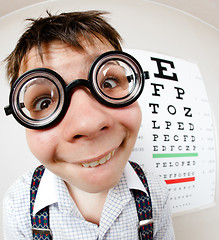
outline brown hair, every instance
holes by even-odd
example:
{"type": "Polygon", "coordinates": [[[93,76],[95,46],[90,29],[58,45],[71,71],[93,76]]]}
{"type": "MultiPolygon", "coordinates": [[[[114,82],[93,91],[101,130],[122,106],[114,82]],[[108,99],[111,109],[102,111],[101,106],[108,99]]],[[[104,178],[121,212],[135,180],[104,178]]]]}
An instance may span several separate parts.
{"type": "Polygon", "coordinates": [[[6,59],[7,76],[9,80],[11,86],[17,78],[22,60],[25,56],[33,47],[37,47],[42,59],[41,48],[42,44],[57,40],[61,41],[79,49],[83,50],[84,48],[80,40],[82,36],[89,43],[93,44],[93,37],[97,37],[100,41],[102,36],[117,50],[121,51],[121,37],[117,31],[109,24],[106,21],[102,16],[108,12],[92,11],[86,11],[82,12],[78,12],[62,13],[58,15],[52,15],[47,12],[48,16],[43,18],[33,19],[26,19],[32,21],[28,28],[19,39],[15,48],[12,52],[6,59]]]}

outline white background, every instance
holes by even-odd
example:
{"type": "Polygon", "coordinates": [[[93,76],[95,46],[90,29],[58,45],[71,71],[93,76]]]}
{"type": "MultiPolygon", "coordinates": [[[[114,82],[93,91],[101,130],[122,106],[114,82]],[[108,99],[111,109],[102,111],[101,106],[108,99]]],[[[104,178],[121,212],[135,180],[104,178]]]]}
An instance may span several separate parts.
{"type": "MultiPolygon", "coordinates": [[[[218,108],[219,96],[218,92],[219,86],[219,32],[207,25],[191,17],[173,9],[167,8],[161,5],[154,4],[150,1],[136,0],[113,0],[109,1],[97,0],[64,0],[60,1],[49,1],[43,4],[29,7],[0,19],[0,60],[7,56],[14,46],[18,38],[23,31],[25,25],[24,18],[37,17],[45,13],[46,8],[54,12],[94,9],[102,9],[112,12],[108,17],[113,26],[118,29],[124,39],[124,48],[142,49],[177,57],[197,63],[201,71],[209,98],[210,105],[212,110],[216,132],[214,137],[217,139],[219,135],[217,126],[219,123],[219,112],[218,108]]],[[[0,128],[1,179],[1,193],[0,198],[2,203],[3,196],[6,190],[12,182],[26,170],[38,164],[29,151],[25,139],[24,130],[10,117],[5,117],[2,109],[0,112],[0,119],[1,123],[0,128]]],[[[219,235],[219,214],[218,197],[219,191],[217,187],[216,194],[216,205],[210,208],[188,213],[183,215],[174,216],[173,220],[177,240],[196,240],[217,239],[219,235]]],[[[9,91],[7,85],[4,75],[3,66],[1,66],[0,73],[0,110],[8,103],[8,95],[9,91]]]]}

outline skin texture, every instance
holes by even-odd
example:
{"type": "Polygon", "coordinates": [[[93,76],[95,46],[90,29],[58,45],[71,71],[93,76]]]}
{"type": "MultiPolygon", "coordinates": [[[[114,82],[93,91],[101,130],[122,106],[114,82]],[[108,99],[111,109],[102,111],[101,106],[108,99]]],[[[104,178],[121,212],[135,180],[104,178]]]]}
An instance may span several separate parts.
{"type": "MultiPolygon", "coordinates": [[[[77,87],[73,92],[69,108],[66,114],[60,123],[51,128],[42,130],[35,130],[27,129],[26,134],[28,143],[31,150],[41,163],[52,172],[60,177],[64,180],[71,195],[85,219],[98,224],[108,191],[118,183],[136,140],[141,121],[141,113],[140,108],[137,102],[124,108],[115,109],[104,106],[95,100],[87,88],[83,87],[77,87]],[[115,150],[114,156],[108,161],[102,165],[91,168],[82,167],[82,163],[92,162],[105,156],[115,150]]],[[[43,63],[41,60],[36,49],[32,48],[23,61],[20,70],[19,75],[28,70],[39,67],[44,67],[49,68],[59,73],[67,84],[76,79],[82,78],[87,79],[89,68],[94,59],[101,54],[108,51],[114,50],[108,41],[95,39],[92,46],[84,42],[85,51],[80,51],[60,42],[54,42],[42,46],[43,54],[43,63]]]]}

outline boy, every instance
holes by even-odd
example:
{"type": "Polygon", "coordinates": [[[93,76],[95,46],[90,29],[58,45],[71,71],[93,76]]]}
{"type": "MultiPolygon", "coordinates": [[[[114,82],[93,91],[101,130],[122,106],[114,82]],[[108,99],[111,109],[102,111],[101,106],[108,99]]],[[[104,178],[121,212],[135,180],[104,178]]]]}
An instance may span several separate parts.
{"type": "MultiPolygon", "coordinates": [[[[128,161],[138,133],[141,121],[141,112],[137,100],[143,88],[142,71],[137,62],[130,56],[122,52],[120,35],[104,19],[101,12],[95,11],[83,12],[67,13],[34,20],[29,28],[21,37],[15,49],[7,59],[7,71],[12,88],[10,100],[10,106],[5,109],[7,114],[12,113],[18,122],[25,126],[28,144],[32,152],[46,168],[39,186],[33,209],[33,215],[45,207],[49,207],[49,223],[53,238],[58,240],[81,239],[138,239],[138,218],[132,188],[148,193],[128,161]]],[[[20,178],[9,190],[4,203],[5,239],[33,239],[29,207],[31,182],[33,170],[20,178]]],[[[147,178],[151,195],[153,210],[153,233],[154,239],[174,239],[171,217],[168,202],[168,192],[161,181],[148,173],[147,178]]]]}

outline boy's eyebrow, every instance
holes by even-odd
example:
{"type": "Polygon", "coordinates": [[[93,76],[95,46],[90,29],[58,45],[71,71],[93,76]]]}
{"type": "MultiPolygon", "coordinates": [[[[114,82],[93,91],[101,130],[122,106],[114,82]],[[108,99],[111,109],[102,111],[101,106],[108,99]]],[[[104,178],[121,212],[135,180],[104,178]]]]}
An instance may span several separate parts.
{"type": "MultiPolygon", "coordinates": [[[[100,54],[90,55],[88,59],[87,58],[87,63],[91,65],[101,54],[102,56],[102,53],[98,53],[100,54]]],[[[115,63],[115,65],[118,64],[119,65],[117,61],[112,59],[112,60],[109,61],[109,64],[115,63]]]]}
{"type": "Polygon", "coordinates": [[[102,54],[97,54],[97,53],[94,55],[90,55],[88,59],[87,58],[87,62],[91,64],[92,63],[94,62],[96,58],[97,58],[102,54]]]}
{"type": "MultiPolygon", "coordinates": [[[[87,62],[91,64],[92,63],[100,56],[104,53],[106,52],[95,52],[97,53],[91,54],[90,53],[88,59],[87,57],[87,62]]],[[[105,51],[107,52],[109,51],[105,51]]]]}

